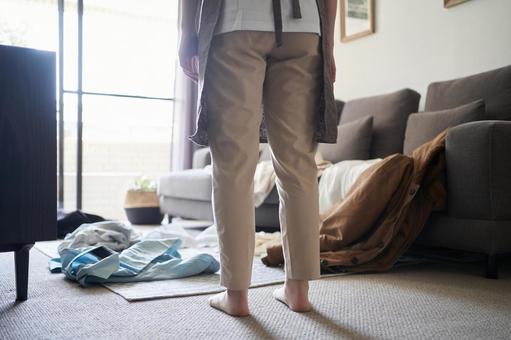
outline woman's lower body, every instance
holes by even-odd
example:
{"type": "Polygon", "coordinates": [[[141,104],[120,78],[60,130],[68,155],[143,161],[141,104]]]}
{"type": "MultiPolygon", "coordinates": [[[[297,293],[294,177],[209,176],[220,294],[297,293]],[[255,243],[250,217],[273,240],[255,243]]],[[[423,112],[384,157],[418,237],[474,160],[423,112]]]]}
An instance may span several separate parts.
{"type": "Polygon", "coordinates": [[[233,291],[245,291],[250,287],[255,240],[255,212],[253,190],[253,180],[256,166],[259,159],[259,128],[264,114],[272,161],[277,177],[276,184],[280,198],[279,211],[285,266],[286,280],[308,281],[319,278],[320,272],[318,181],[315,157],[318,143],[314,140],[315,114],[320,98],[322,71],[322,60],[319,35],[311,33],[283,33],[283,46],[276,48],[273,32],[251,31],[235,31],[214,36],[211,44],[204,86],[207,90],[206,104],[208,108],[208,136],[212,159],[212,173],[213,189],[212,200],[214,216],[218,231],[221,267],[219,284],[233,291]]]}

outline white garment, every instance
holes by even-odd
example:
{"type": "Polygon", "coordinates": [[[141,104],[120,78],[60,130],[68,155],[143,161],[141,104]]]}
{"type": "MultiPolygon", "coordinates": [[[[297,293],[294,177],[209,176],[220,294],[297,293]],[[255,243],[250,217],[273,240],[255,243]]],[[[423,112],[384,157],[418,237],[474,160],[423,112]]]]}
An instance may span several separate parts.
{"type": "Polygon", "coordinates": [[[267,233],[263,231],[255,233],[255,245],[254,256],[258,256],[261,257],[267,255],[267,248],[281,243],[282,241],[281,233],[277,232],[267,233]]]}
{"type": "Polygon", "coordinates": [[[181,248],[193,248],[216,247],[218,246],[218,241],[216,229],[216,225],[214,224],[210,226],[197,235],[194,236],[179,223],[171,223],[160,227],[150,232],[143,237],[143,240],[158,239],[163,239],[178,238],[182,240],[181,248]]]}
{"type": "MultiPolygon", "coordinates": [[[[275,185],[276,178],[276,174],[273,168],[271,161],[261,161],[257,164],[254,176],[254,205],[256,208],[262,205],[265,200],[269,195],[275,185]]],[[[213,165],[209,164],[204,167],[204,171],[212,172],[212,166],[213,165]]]]}
{"type": "MultiPolygon", "coordinates": [[[[194,237],[193,235],[178,223],[172,223],[157,228],[143,237],[143,240],[168,239],[177,238],[181,239],[182,243],[180,248],[185,249],[192,249],[204,251],[204,248],[211,248],[212,253],[219,252],[218,234],[217,225],[213,224],[194,237]]],[[[266,255],[266,249],[281,242],[281,233],[279,232],[267,233],[262,231],[255,233],[255,247],[254,256],[262,256],[266,255]]]]}
{"type": "Polygon", "coordinates": [[[335,204],[342,201],[362,172],[371,166],[382,160],[380,159],[374,159],[370,160],[351,160],[338,162],[324,170],[320,179],[318,187],[319,193],[319,205],[320,213],[322,213],[335,204]]]}
{"type": "MultiPolygon", "coordinates": [[[[273,13],[272,0],[224,0],[224,6],[213,34],[217,34],[240,30],[269,31],[274,32],[275,30],[273,13]]],[[[320,20],[316,0],[300,0],[301,13],[302,19],[293,18],[292,11],[292,4],[291,0],[281,0],[283,32],[307,32],[320,34],[320,20]]]]}
{"type": "Polygon", "coordinates": [[[143,240],[158,239],[164,239],[179,238],[182,242],[180,247],[183,248],[192,247],[196,247],[197,243],[195,237],[194,237],[178,223],[172,223],[170,224],[164,225],[146,234],[143,238],[143,240]]]}
{"type": "Polygon", "coordinates": [[[272,190],[275,184],[276,178],[276,174],[273,167],[271,160],[265,160],[261,161],[257,164],[254,176],[254,199],[255,207],[259,207],[265,200],[272,190]]]}
{"type": "Polygon", "coordinates": [[[73,232],[66,235],[64,240],[58,247],[59,251],[66,248],[79,248],[91,246],[105,246],[115,251],[120,251],[128,248],[132,245],[140,241],[141,237],[140,233],[134,230],[132,226],[119,221],[104,221],[90,224],[82,224],[73,232]]]}

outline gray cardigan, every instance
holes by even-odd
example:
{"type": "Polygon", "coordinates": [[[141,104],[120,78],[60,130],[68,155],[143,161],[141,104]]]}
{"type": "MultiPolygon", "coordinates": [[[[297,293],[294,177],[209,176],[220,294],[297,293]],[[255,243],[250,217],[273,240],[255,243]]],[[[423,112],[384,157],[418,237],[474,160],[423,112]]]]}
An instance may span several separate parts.
{"type": "MultiPolygon", "coordinates": [[[[198,96],[198,112],[196,121],[195,132],[187,138],[197,144],[203,146],[209,146],[207,131],[207,120],[208,110],[205,99],[207,95],[204,86],[204,79],[207,68],[207,61],[211,42],[213,37],[214,29],[218,20],[222,6],[224,0],[201,0],[196,13],[196,31],[198,38],[199,78],[198,83],[199,87],[198,96]]],[[[316,0],[320,16],[322,49],[323,55],[323,84],[319,104],[315,113],[316,117],[315,132],[314,137],[315,141],[325,143],[336,143],[337,139],[337,128],[338,116],[333,91],[333,84],[330,75],[330,65],[327,55],[327,44],[324,33],[326,28],[326,16],[324,0],[316,0]]],[[[260,127],[260,143],[267,143],[267,133],[264,115],[260,127]]]]}

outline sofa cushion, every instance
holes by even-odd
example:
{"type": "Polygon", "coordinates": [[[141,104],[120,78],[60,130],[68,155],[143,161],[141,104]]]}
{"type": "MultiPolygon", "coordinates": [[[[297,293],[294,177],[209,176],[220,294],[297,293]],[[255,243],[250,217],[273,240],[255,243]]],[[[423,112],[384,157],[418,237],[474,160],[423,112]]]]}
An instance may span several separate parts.
{"type": "Polygon", "coordinates": [[[323,158],[332,162],[335,163],[346,160],[369,160],[372,137],[373,127],[373,116],[368,116],[352,122],[345,123],[338,126],[338,135],[336,144],[326,143],[319,143],[318,148],[323,158]]]}
{"type": "Polygon", "coordinates": [[[458,79],[433,83],[429,85],[427,95],[425,107],[425,111],[437,111],[452,108],[472,102],[478,99],[484,99],[486,104],[486,119],[511,120],[511,65],[509,66],[478,74],[458,79]]]}
{"type": "MultiPolygon", "coordinates": [[[[270,148],[269,143],[261,143],[260,146],[260,154],[259,161],[271,160],[271,152],[270,148]]],[[[339,124],[340,118],[341,113],[344,106],[344,102],[339,100],[335,100],[336,104],[337,112],[337,124],[339,124]]]]}
{"type": "Polygon", "coordinates": [[[410,89],[404,89],[399,91],[389,94],[358,99],[346,102],[341,115],[340,123],[343,124],[368,116],[373,116],[373,132],[370,158],[382,158],[395,153],[401,153],[402,151],[406,125],[409,114],[418,111],[420,98],[420,94],[410,89]]]}
{"type": "Polygon", "coordinates": [[[485,101],[481,99],[472,103],[460,106],[453,109],[432,112],[418,113],[410,115],[408,121],[405,135],[404,148],[404,153],[409,155],[419,146],[431,140],[444,130],[464,123],[480,120],[484,118],[485,112],[485,101]]]}
{"type": "Polygon", "coordinates": [[[278,205],[279,203],[279,195],[278,193],[277,186],[275,185],[270,192],[264,201],[263,205],[259,206],[261,207],[268,204],[278,205]]]}
{"type": "Polygon", "coordinates": [[[345,102],[336,99],[335,102],[336,102],[337,116],[337,124],[341,123],[340,122],[340,118],[345,104],[345,102]]]}
{"type": "Polygon", "coordinates": [[[260,147],[259,161],[264,161],[271,160],[271,152],[270,147],[268,143],[262,143],[261,142],[260,147]]]}
{"type": "Polygon", "coordinates": [[[208,165],[211,164],[211,157],[210,148],[208,147],[203,147],[198,149],[193,152],[192,164],[192,168],[194,169],[198,169],[203,168],[208,165]]]}
{"type": "Polygon", "coordinates": [[[165,196],[176,197],[184,199],[189,199],[207,201],[211,201],[212,188],[211,171],[204,169],[189,169],[181,171],[173,171],[161,177],[158,190],[160,195],[165,196]]]}
{"type": "Polygon", "coordinates": [[[415,242],[415,244],[432,247],[462,250],[486,254],[503,254],[511,252],[511,228],[509,228],[509,222],[505,220],[497,220],[465,218],[460,218],[449,216],[444,213],[435,213],[430,216],[426,225],[415,242]]]}

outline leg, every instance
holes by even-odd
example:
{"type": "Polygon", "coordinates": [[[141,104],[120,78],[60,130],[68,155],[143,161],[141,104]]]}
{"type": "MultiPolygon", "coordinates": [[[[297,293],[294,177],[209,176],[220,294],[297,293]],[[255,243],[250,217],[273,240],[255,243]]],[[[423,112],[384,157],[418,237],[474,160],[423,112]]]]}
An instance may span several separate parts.
{"type": "Polygon", "coordinates": [[[15,273],[16,279],[17,301],[23,301],[27,300],[28,283],[29,265],[29,252],[33,245],[34,244],[27,244],[22,246],[17,250],[15,252],[15,273]]]}
{"type": "Polygon", "coordinates": [[[498,255],[495,254],[491,255],[487,255],[486,272],[486,278],[493,279],[498,279],[498,267],[497,256],[498,255]]]}
{"type": "Polygon", "coordinates": [[[271,149],[273,163],[277,176],[277,187],[280,199],[279,214],[282,233],[286,276],[286,283],[283,289],[277,290],[274,295],[280,300],[287,303],[294,311],[305,311],[310,309],[307,296],[308,292],[308,280],[320,278],[319,235],[319,227],[320,221],[318,195],[317,168],[314,157],[317,150],[317,144],[314,140],[315,112],[319,98],[321,79],[322,60],[320,52],[320,41],[318,35],[303,33],[285,33],[284,45],[272,52],[268,67],[264,91],[264,110],[267,120],[268,136],[271,149]]]}
{"type": "Polygon", "coordinates": [[[250,286],[255,242],[255,216],[253,179],[259,156],[259,128],[262,118],[262,89],[265,75],[266,63],[262,49],[265,41],[270,41],[270,35],[263,32],[236,31],[215,36],[211,45],[205,82],[205,89],[207,93],[208,118],[207,127],[212,160],[212,201],[214,217],[218,231],[221,267],[220,274],[220,284],[227,288],[227,292],[219,294],[209,301],[214,306],[233,315],[248,315],[248,287],[250,286]]]}

